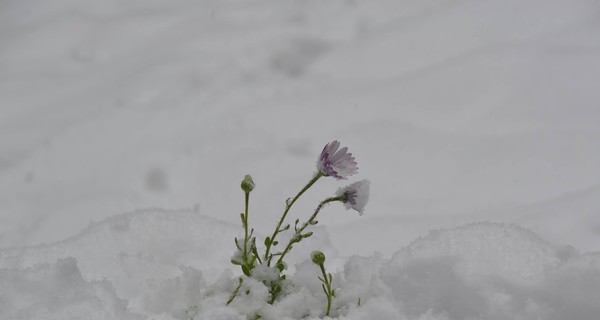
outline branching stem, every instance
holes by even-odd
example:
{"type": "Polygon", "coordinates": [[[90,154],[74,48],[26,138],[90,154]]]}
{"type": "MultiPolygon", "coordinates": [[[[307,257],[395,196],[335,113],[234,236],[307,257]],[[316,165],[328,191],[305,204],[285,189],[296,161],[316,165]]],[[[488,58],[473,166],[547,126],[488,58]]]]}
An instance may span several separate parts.
{"type": "Polygon", "coordinates": [[[336,201],[342,201],[346,198],[343,194],[342,196],[328,198],[320,202],[320,203],[312,215],[300,228],[296,230],[294,236],[290,240],[279,258],[276,264],[281,263],[286,254],[290,251],[294,243],[299,242],[303,236],[302,232],[309,226],[313,224],[318,214],[323,207],[328,203],[336,201]]]}
{"type": "Polygon", "coordinates": [[[266,249],[264,257],[264,260],[267,261],[267,266],[270,266],[272,258],[272,255],[268,255],[270,254],[271,247],[275,241],[275,239],[279,233],[282,225],[289,211],[298,198],[316,182],[320,178],[324,175],[319,171],[300,191],[292,200],[286,203],[286,207],[272,235],[269,240],[266,244],[266,249]]]}

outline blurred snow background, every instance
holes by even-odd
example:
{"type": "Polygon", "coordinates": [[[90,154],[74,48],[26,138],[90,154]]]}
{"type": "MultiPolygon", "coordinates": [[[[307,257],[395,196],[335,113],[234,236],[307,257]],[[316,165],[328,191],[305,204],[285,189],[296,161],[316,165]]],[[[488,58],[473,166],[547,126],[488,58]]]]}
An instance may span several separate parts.
{"type": "MultiPolygon", "coordinates": [[[[340,270],[350,254],[370,256],[377,251],[386,259],[432,229],[449,228],[480,221],[514,223],[534,231],[559,253],[600,251],[600,55],[600,3],[594,0],[467,1],[445,0],[407,1],[317,1],[5,0],[0,2],[0,235],[1,261],[7,280],[38,263],[63,264],[53,268],[73,270],[74,262],[54,260],[75,256],[84,281],[103,280],[85,266],[84,251],[101,252],[119,244],[102,237],[82,243],[101,224],[131,216],[113,216],[146,208],[191,213],[194,224],[174,214],[176,227],[166,229],[174,242],[155,250],[159,258],[176,248],[191,250],[188,239],[176,233],[188,223],[194,226],[224,224],[224,238],[233,238],[244,199],[238,184],[247,173],[258,183],[251,200],[251,220],[260,233],[270,231],[286,197],[293,195],[310,177],[318,154],[325,143],[337,138],[350,148],[359,163],[360,177],[372,180],[371,200],[363,218],[332,205],[320,219],[326,237],[315,242],[330,249],[340,270]],[[61,253],[44,259],[44,247],[61,253]],[[82,245],[80,253],[67,254],[82,245]]],[[[315,186],[296,206],[293,215],[302,216],[341,184],[330,179],[315,186]]],[[[172,263],[193,266],[209,280],[222,265],[217,257],[197,258],[172,263]]],[[[155,235],[150,222],[137,241],[151,241],[155,235]]],[[[123,292],[116,295],[133,303],[136,290],[123,292]]],[[[403,313],[416,318],[423,309],[403,313]]],[[[155,269],[149,278],[163,279],[155,269]]],[[[449,318],[465,314],[449,312],[449,318]]]]}

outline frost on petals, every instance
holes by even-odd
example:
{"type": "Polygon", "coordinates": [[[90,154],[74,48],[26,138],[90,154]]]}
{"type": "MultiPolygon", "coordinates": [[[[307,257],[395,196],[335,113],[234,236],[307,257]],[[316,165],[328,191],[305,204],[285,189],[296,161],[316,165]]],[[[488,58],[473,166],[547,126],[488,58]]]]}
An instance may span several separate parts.
{"type": "Polygon", "coordinates": [[[340,149],[340,144],[336,139],[326,145],[323,149],[320,155],[317,163],[317,167],[320,173],[321,173],[325,176],[332,176],[338,179],[345,179],[349,176],[356,174],[358,171],[357,163],[351,153],[347,152],[348,148],[344,147],[340,149]]]}
{"type": "Polygon", "coordinates": [[[364,209],[369,198],[370,180],[361,180],[343,188],[338,189],[336,196],[344,196],[343,202],[347,210],[348,209],[353,209],[359,212],[360,216],[364,214],[364,209]]]}

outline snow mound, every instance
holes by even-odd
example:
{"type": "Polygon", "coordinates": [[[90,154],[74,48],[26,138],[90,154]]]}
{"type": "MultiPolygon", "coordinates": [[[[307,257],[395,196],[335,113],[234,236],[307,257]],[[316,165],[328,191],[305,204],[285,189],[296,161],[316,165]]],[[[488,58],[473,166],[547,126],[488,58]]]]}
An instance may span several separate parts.
{"type": "Polygon", "coordinates": [[[406,248],[396,253],[392,259],[393,263],[402,264],[409,264],[416,260],[435,259],[443,258],[456,261],[457,273],[467,279],[479,278],[485,276],[495,276],[527,284],[539,282],[543,276],[546,269],[557,265],[559,261],[556,250],[532,232],[515,225],[508,225],[493,223],[476,223],[452,229],[431,231],[426,237],[422,237],[415,241],[406,248]]]}
{"type": "Polygon", "coordinates": [[[517,226],[492,223],[477,223],[453,229],[433,231],[428,235],[417,240],[407,247],[397,252],[387,265],[383,265],[379,280],[388,286],[392,298],[402,313],[410,319],[562,319],[568,318],[595,319],[600,309],[596,302],[600,295],[600,254],[580,255],[571,248],[553,248],[531,232],[517,226]]]}
{"type": "Polygon", "coordinates": [[[86,319],[90,320],[111,319],[143,319],[143,317],[128,312],[126,301],[119,299],[109,281],[98,281],[88,282],[83,279],[74,258],[67,258],[50,265],[42,265],[21,270],[9,269],[0,269],[0,318],[18,320],[41,320],[86,319]]]}
{"type": "MultiPolygon", "coordinates": [[[[246,319],[247,315],[261,315],[262,319],[321,319],[325,312],[325,299],[318,280],[319,270],[308,258],[290,267],[286,295],[272,305],[267,304],[268,290],[259,282],[247,279],[232,304],[226,303],[237,284],[239,274],[232,272],[229,258],[233,244],[231,240],[239,231],[239,227],[220,222],[191,211],[145,210],[118,216],[93,224],[77,236],[55,244],[25,248],[13,248],[0,251],[0,318],[5,319],[198,319],[246,319]]],[[[328,254],[327,267],[333,275],[333,286],[336,291],[331,317],[345,320],[378,319],[448,320],[453,319],[595,319],[600,310],[600,254],[580,254],[573,248],[554,248],[531,232],[518,226],[492,223],[478,223],[452,229],[433,231],[396,252],[390,260],[380,254],[342,258],[328,254]]],[[[325,234],[310,245],[330,250],[326,228],[318,231],[325,234]]]]}
{"type": "MultiPolygon", "coordinates": [[[[228,266],[231,252],[231,239],[238,231],[239,227],[227,224],[191,211],[172,211],[152,209],[119,215],[91,225],[77,236],[54,244],[25,248],[17,248],[0,251],[0,268],[8,268],[14,270],[23,270],[45,264],[52,265],[63,259],[71,259],[84,281],[97,281],[106,280],[114,287],[118,296],[128,298],[130,306],[139,309],[144,307],[149,295],[161,290],[182,278],[198,283],[204,282],[201,270],[210,277],[222,273],[222,266],[228,266]]],[[[171,292],[162,299],[168,301],[178,296],[171,292]]]]}

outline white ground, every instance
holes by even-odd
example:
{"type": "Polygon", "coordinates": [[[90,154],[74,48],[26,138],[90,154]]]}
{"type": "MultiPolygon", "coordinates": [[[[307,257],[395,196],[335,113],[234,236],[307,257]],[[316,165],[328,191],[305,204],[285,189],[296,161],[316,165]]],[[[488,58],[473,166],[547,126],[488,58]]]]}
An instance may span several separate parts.
{"type": "MultiPolygon", "coordinates": [[[[298,251],[300,263],[313,246],[323,248],[347,295],[339,299],[341,316],[350,319],[507,319],[592,319],[598,312],[600,267],[597,253],[600,249],[600,54],[600,5],[596,0],[462,1],[391,1],[0,0],[0,249],[0,319],[65,319],[69,314],[88,319],[181,318],[183,309],[204,303],[209,290],[225,294],[236,277],[225,273],[244,200],[238,182],[250,172],[258,185],[251,199],[251,221],[261,234],[270,232],[286,198],[292,195],[311,177],[317,155],[325,143],[337,138],[357,156],[361,177],[372,180],[371,200],[362,218],[337,206],[328,207],[320,220],[322,236],[298,251]],[[378,266],[368,285],[352,275],[352,264],[361,259],[378,266]],[[538,234],[541,239],[518,227],[484,223],[434,234],[413,242],[430,230],[486,221],[517,224],[538,234]],[[367,302],[354,310],[354,296],[361,296],[367,302]],[[172,284],[176,277],[194,288],[172,284]],[[52,291],[68,292],[54,301],[52,291]],[[368,291],[355,293],[353,285],[368,291]]],[[[296,206],[293,217],[303,217],[342,184],[331,179],[318,183],[296,206]]],[[[205,319],[234,319],[244,308],[201,310],[205,319]]],[[[300,318],[304,313],[277,314],[289,308],[283,305],[279,309],[262,311],[265,316],[300,318]]],[[[298,296],[321,299],[319,289],[309,288],[298,296]]],[[[361,266],[355,272],[365,277],[372,268],[361,266]]],[[[303,304],[321,307],[320,301],[303,304]]]]}

